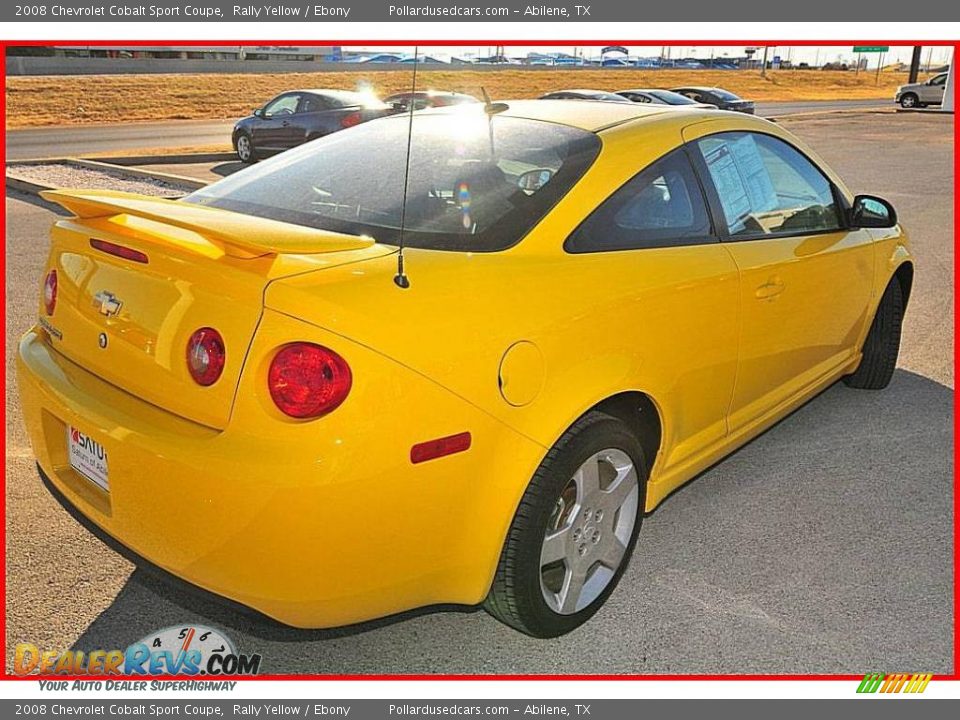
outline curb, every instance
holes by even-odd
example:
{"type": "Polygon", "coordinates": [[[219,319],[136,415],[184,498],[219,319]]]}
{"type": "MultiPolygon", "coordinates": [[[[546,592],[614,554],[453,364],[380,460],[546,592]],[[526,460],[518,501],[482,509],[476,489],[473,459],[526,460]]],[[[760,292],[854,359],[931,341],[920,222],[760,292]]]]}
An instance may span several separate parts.
{"type": "Polygon", "coordinates": [[[44,185],[21,179],[9,176],[5,176],[5,188],[8,190],[14,190],[25,193],[39,196],[41,191],[54,189],[53,187],[44,185]]]}
{"type": "Polygon", "coordinates": [[[898,107],[894,110],[898,113],[930,114],[935,115],[946,114],[950,115],[954,114],[954,110],[944,110],[940,108],[908,108],[898,107]]]}
{"type": "Polygon", "coordinates": [[[837,115],[870,114],[886,114],[891,112],[894,108],[866,107],[862,109],[856,109],[850,108],[827,110],[815,110],[781,114],[765,118],[770,120],[785,119],[810,118],[837,115]]]}
{"type": "Polygon", "coordinates": [[[209,183],[190,177],[175,174],[117,165],[110,163],[79,158],[66,158],[62,161],[66,164],[72,164],[88,169],[110,171],[117,171],[119,167],[121,172],[130,176],[174,182],[195,189],[203,188],[209,183]]]}

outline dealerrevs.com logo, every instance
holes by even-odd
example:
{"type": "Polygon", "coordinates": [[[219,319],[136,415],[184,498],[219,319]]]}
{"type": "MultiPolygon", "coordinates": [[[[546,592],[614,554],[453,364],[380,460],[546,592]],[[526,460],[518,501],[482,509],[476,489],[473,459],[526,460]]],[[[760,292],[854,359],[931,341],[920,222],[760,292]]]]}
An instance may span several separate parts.
{"type": "Polygon", "coordinates": [[[232,641],[222,631],[199,625],[181,625],[168,627],[148,635],[124,649],[98,650],[87,652],[76,650],[42,650],[29,642],[16,645],[13,668],[14,673],[20,675],[139,675],[160,676],[164,675],[213,676],[257,675],[260,670],[261,655],[257,654],[247,655],[238,653],[232,641]]]}

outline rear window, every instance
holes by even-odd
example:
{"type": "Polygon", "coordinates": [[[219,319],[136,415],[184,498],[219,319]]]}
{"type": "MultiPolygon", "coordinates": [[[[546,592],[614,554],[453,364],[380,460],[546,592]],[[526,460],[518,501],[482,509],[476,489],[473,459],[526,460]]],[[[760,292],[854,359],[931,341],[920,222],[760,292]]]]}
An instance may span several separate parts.
{"type": "Polygon", "coordinates": [[[716,88],[709,91],[714,95],[720,99],[726,101],[739,101],[741,98],[731,92],[716,88]]]}
{"type": "MultiPolygon", "coordinates": [[[[404,239],[406,246],[431,249],[485,252],[505,249],[519,242],[569,190],[595,160],[601,141],[592,133],[552,123],[499,116],[490,117],[469,107],[469,111],[413,116],[404,239]]],[[[185,201],[324,230],[367,235],[382,243],[397,244],[402,217],[409,116],[403,115],[368,122],[306,144],[223,179],[186,197],[185,201]]]]}
{"type": "Polygon", "coordinates": [[[689,104],[696,104],[695,101],[681,94],[669,91],[661,90],[650,90],[649,94],[667,103],[676,105],[689,104]]]}

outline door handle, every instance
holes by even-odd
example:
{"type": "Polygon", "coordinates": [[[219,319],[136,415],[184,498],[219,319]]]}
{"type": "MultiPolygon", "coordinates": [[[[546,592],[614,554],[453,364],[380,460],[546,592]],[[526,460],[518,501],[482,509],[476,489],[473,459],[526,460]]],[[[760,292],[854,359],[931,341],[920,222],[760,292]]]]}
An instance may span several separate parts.
{"type": "Polygon", "coordinates": [[[785,289],[785,285],[779,277],[773,277],[763,284],[757,287],[755,294],[755,298],[762,300],[771,300],[782,293],[785,289]]]}
{"type": "Polygon", "coordinates": [[[290,122],[285,120],[282,122],[282,126],[284,127],[288,127],[290,123],[288,123],[290,122]]]}

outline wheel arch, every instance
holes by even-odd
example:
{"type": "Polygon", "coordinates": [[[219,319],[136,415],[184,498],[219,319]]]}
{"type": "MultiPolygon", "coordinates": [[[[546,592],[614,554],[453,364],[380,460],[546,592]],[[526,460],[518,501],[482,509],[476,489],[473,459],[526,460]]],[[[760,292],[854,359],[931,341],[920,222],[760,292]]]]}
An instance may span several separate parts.
{"type": "Polygon", "coordinates": [[[904,311],[907,308],[911,294],[914,277],[914,266],[912,261],[906,260],[899,265],[894,272],[891,280],[895,279],[900,285],[903,298],[904,311]]]}
{"type": "Polygon", "coordinates": [[[649,394],[636,390],[629,390],[620,392],[603,399],[584,411],[574,422],[584,415],[592,411],[602,412],[621,420],[637,438],[643,449],[648,465],[647,471],[652,471],[661,448],[664,435],[664,421],[662,410],[649,394]]]}

